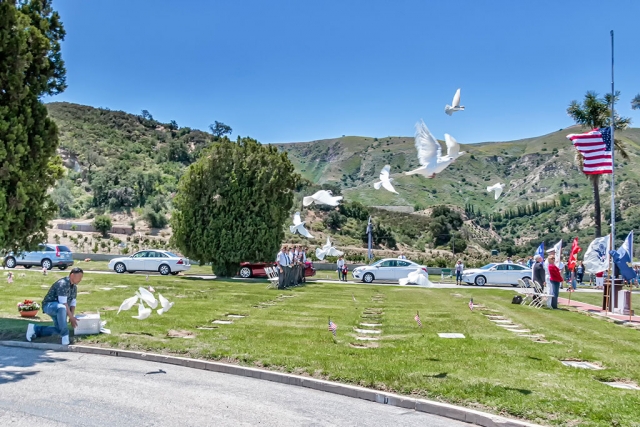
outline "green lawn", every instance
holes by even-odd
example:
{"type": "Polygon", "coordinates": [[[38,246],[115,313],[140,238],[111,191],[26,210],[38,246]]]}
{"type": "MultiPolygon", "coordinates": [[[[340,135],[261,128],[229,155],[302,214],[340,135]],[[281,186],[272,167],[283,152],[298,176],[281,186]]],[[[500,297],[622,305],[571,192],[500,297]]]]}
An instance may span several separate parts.
{"type": "MultiPolygon", "coordinates": [[[[74,263],[74,267],[79,267],[86,271],[109,271],[108,265],[109,261],[91,261],[89,262],[79,261],[75,260],[74,263]]],[[[211,266],[190,265],[192,266],[187,272],[181,274],[194,275],[213,274],[211,266]]],[[[18,267],[12,271],[15,273],[19,273],[23,272],[23,267],[18,267]]],[[[41,270],[40,268],[36,269],[32,268],[31,270],[41,270]]],[[[54,271],[58,271],[58,269],[54,267],[54,271]]]]}
{"type": "MultiPolygon", "coordinates": [[[[79,343],[176,354],[199,358],[229,361],[318,377],[453,403],[550,425],[581,426],[639,425],[640,391],[620,390],[601,384],[598,380],[625,379],[640,383],[640,331],[566,310],[539,310],[511,304],[512,291],[476,289],[465,287],[453,289],[426,289],[345,284],[314,284],[288,291],[266,290],[266,282],[216,281],[189,278],[150,276],[148,283],[142,276],[87,274],[80,286],[78,301],[78,311],[99,311],[113,334],[76,338],[79,343]],[[115,309],[140,286],[150,285],[176,304],[168,313],[141,321],[131,318],[136,309],[116,315],[115,309]],[[494,325],[478,308],[471,313],[467,305],[470,298],[536,334],[543,334],[548,343],[538,343],[494,325]],[[368,343],[356,340],[354,329],[360,322],[381,324],[382,335],[377,348],[352,348],[352,344],[368,343]],[[602,364],[607,369],[594,371],[565,367],[558,361],[565,358],[577,358],[602,364]],[[212,320],[227,319],[226,314],[247,315],[230,325],[213,325],[212,320]],[[466,339],[441,339],[437,332],[465,333],[466,339]],[[327,328],[328,316],[339,326],[335,342],[327,328]],[[424,328],[419,329],[412,317],[419,311],[424,328]],[[176,332],[191,335],[191,339],[169,337],[176,332]],[[381,314],[363,314],[367,311],[381,314]]],[[[47,288],[60,273],[56,272],[46,277],[34,274],[18,277],[12,285],[0,281],[0,339],[22,339],[27,322],[18,317],[15,304],[25,298],[41,300],[47,288]]]]}

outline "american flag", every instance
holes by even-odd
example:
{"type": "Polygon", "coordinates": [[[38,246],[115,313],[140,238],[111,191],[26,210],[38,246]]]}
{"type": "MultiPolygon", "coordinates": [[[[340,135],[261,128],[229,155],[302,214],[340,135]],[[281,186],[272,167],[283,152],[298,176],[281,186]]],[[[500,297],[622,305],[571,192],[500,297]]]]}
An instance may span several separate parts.
{"type": "Polygon", "coordinates": [[[583,173],[588,174],[609,174],[613,172],[612,151],[611,127],[597,129],[583,134],[571,134],[566,137],[571,140],[576,148],[584,156],[583,173]]]}
{"type": "Polygon", "coordinates": [[[473,302],[473,298],[471,298],[469,303],[468,305],[471,311],[473,311],[474,304],[473,302]]]}
{"type": "Polygon", "coordinates": [[[329,319],[328,328],[329,331],[332,332],[333,336],[335,337],[336,335],[337,325],[334,323],[329,319]]]}
{"type": "Polygon", "coordinates": [[[420,317],[418,312],[414,318],[417,323],[419,327],[422,327],[422,323],[420,317]]]}

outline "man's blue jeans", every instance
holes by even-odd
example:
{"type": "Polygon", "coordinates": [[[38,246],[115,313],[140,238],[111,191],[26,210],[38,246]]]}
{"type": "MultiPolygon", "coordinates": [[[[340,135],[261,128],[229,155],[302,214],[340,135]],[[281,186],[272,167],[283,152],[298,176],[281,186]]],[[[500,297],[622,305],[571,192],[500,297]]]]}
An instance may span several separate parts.
{"type": "Polygon", "coordinates": [[[557,309],[558,307],[558,298],[559,294],[560,282],[550,281],[552,290],[553,298],[552,296],[552,301],[551,305],[553,309],[557,309]]]}
{"type": "Polygon", "coordinates": [[[65,305],[57,302],[51,302],[44,305],[43,311],[53,319],[54,326],[43,326],[35,325],[35,331],[36,337],[45,337],[57,334],[61,336],[65,336],[69,335],[69,331],[67,323],[67,313],[65,305]]]}
{"type": "Polygon", "coordinates": [[[461,284],[462,280],[462,272],[458,271],[456,271],[456,283],[460,282],[461,284]]]}

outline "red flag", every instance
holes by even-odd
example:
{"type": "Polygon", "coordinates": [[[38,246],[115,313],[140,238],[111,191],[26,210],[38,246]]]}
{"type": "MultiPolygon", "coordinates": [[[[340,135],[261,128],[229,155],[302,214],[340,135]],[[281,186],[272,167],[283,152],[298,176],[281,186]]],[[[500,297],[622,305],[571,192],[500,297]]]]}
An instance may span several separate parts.
{"type": "Polygon", "coordinates": [[[574,271],[577,261],[577,255],[581,250],[581,249],[578,244],[578,237],[575,237],[572,244],[571,251],[569,257],[568,263],[568,267],[570,271],[574,271]]]}

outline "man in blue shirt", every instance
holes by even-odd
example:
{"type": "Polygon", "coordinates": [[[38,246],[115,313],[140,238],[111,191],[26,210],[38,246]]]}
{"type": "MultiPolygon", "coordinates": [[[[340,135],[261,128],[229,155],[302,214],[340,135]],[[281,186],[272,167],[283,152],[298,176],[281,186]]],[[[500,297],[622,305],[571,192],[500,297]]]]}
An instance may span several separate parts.
{"type": "Polygon", "coordinates": [[[29,324],[26,336],[27,341],[31,341],[35,337],[44,337],[56,334],[61,336],[61,341],[63,345],[69,345],[69,330],[67,324],[67,316],[73,328],[77,327],[78,322],[75,316],[75,312],[77,291],[77,286],[81,281],[83,277],[83,269],[75,267],[71,270],[69,276],[58,280],[53,284],[45,296],[42,303],[43,311],[53,319],[54,326],[44,326],[29,324]]]}

